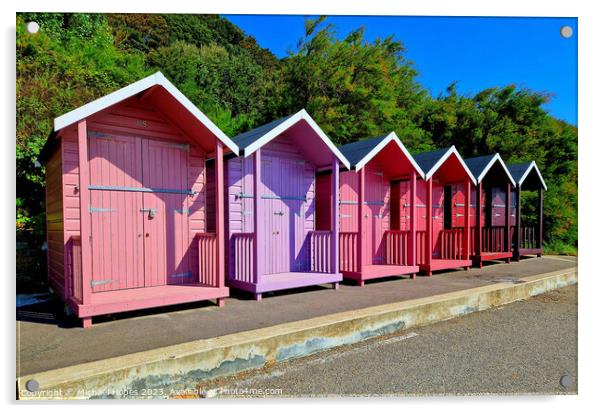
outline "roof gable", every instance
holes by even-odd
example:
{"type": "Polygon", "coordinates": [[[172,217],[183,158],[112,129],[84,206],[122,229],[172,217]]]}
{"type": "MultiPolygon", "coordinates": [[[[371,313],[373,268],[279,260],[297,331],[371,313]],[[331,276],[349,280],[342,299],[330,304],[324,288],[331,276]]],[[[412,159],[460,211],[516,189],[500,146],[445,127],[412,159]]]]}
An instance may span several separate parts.
{"type": "Polygon", "coordinates": [[[516,186],[516,183],[513,177],[500,155],[497,153],[495,154],[487,155],[465,159],[465,163],[468,167],[478,183],[482,182],[487,174],[496,163],[500,164],[507,175],[513,186],[516,186]]]}
{"type": "Polygon", "coordinates": [[[535,173],[543,188],[547,191],[547,186],[534,160],[530,162],[514,164],[508,165],[508,169],[516,183],[516,186],[522,186],[524,182],[530,174],[535,173]]]}
{"type": "Polygon", "coordinates": [[[476,180],[474,176],[463,160],[456,148],[452,145],[451,147],[420,153],[413,156],[415,160],[425,174],[424,178],[427,179],[431,178],[437,171],[451,156],[455,156],[466,173],[473,183],[476,185],[476,180]]]}
{"type": "Polygon", "coordinates": [[[301,121],[305,121],[311,129],[345,167],[350,168],[349,161],[332,142],[306,111],[304,109],[294,114],[271,122],[236,136],[233,140],[241,151],[241,155],[248,156],[250,155],[274,139],[294,126],[301,121]]]}
{"type": "Polygon", "coordinates": [[[84,105],[54,119],[54,131],[55,133],[75,123],[107,108],[128,98],[150,89],[156,86],[162,87],[165,91],[218,139],[226,145],[233,153],[238,154],[238,148],[230,138],[228,137],[165,77],[160,71],[156,73],[84,105]]]}
{"type": "Polygon", "coordinates": [[[405,156],[412,166],[418,173],[422,177],[424,177],[424,173],[412,156],[394,132],[392,132],[387,135],[380,136],[347,144],[339,147],[344,156],[349,160],[351,167],[357,171],[363,168],[369,162],[381,153],[387,145],[393,142],[405,156]]]}

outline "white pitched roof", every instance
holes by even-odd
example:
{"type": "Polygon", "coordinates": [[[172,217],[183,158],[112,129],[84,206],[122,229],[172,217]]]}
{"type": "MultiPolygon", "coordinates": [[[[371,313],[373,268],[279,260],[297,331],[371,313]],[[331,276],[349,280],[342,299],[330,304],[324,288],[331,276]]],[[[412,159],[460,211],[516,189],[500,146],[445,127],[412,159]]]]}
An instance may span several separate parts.
{"type": "Polygon", "coordinates": [[[160,71],[156,73],[84,105],[54,119],[54,131],[56,132],[66,127],[90,116],[106,108],[148,89],[156,85],[161,86],[166,90],[184,107],[235,154],[239,153],[238,146],[228,137],[205,115],[164,76],[160,71]]]}

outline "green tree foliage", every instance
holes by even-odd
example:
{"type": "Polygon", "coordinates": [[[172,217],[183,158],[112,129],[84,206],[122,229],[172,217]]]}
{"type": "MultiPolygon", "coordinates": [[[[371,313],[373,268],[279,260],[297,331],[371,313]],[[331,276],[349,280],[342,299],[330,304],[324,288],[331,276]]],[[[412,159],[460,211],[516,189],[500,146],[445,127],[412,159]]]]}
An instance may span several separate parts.
{"type": "MultiPolygon", "coordinates": [[[[305,33],[296,50],[280,60],[233,24],[220,16],[206,15],[22,13],[17,15],[16,58],[17,82],[16,88],[17,128],[16,144],[17,174],[17,238],[39,248],[44,238],[44,168],[35,164],[39,153],[51,131],[53,118],[159,70],[230,136],[305,107],[337,145],[393,131],[415,152],[455,144],[465,157],[499,151],[508,162],[536,160],[549,185],[545,203],[545,241],[551,250],[575,250],[577,242],[577,129],[550,116],[544,109],[548,94],[508,85],[489,88],[473,95],[460,95],[453,83],[442,96],[431,97],[417,81],[417,70],[406,58],[403,43],[392,37],[368,42],[361,27],[339,40],[333,27],[322,18],[307,20],[305,33]],[[37,21],[42,29],[34,35],[25,32],[24,21],[37,21]]],[[[534,211],[533,199],[526,198],[526,208],[534,211]]]]}
{"type": "Polygon", "coordinates": [[[427,99],[427,95],[415,79],[417,73],[409,61],[405,61],[403,44],[392,37],[377,40],[371,43],[364,40],[364,28],[355,30],[342,40],[336,40],[334,29],[330,24],[321,28],[324,18],[306,21],[305,37],[301,40],[298,51],[285,59],[286,77],[290,92],[289,101],[289,113],[305,107],[325,131],[336,143],[341,144],[395,130],[399,136],[404,136],[404,142],[414,147],[429,147],[424,133],[416,123],[421,109],[427,99]]]}

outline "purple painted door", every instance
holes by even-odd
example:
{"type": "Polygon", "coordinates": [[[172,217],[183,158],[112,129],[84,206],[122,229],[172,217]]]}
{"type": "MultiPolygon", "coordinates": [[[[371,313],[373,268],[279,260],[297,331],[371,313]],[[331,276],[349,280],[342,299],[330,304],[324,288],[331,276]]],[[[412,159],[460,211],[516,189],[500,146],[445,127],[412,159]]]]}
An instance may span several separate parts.
{"type": "Polygon", "coordinates": [[[142,147],[144,179],[144,186],[154,191],[143,193],[143,206],[141,214],[144,222],[145,272],[145,286],[151,286],[192,282],[192,275],[188,259],[189,240],[188,235],[188,196],[187,192],[188,158],[188,146],[183,144],[151,140],[142,140],[142,147]]]}
{"type": "Polygon", "coordinates": [[[261,198],[263,217],[260,221],[264,226],[265,247],[261,248],[261,252],[264,256],[265,274],[273,274],[304,270],[306,266],[306,231],[304,227],[307,192],[303,184],[304,161],[300,159],[265,155],[262,160],[262,174],[265,191],[261,198]]]}
{"type": "Polygon", "coordinates": [[[144,286],[143,222],[139,211],[142,206],[142,192],[124,191],[118,189],[142,189],[142,164],[140,156],[140,138],[123,137],[112,135],[103,135],[91,133],[89,139],[90,181],[91,190],[89,210],[81,213],[90,213],[91,223],[92,279],[92,292],[98,292],[140,287],[144,286]]]}
{"type": "Polygon", "coordinates": [[[89,141],[90,173],[90,199],[92,258],[92,291],[98,292],[193,281],[188,260],[188,203],[187,188],[188,154],[186,145],[147,139],[106,135],[91,134],[89,141]]]}

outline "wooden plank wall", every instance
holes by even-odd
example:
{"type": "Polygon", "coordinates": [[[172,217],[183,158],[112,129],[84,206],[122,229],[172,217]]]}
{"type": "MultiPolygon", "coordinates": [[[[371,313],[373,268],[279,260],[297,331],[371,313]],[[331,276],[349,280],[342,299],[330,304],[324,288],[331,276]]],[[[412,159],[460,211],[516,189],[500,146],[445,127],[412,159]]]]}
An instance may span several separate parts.
{"type": "MultiPolygon", "coordinates": [[[[186,143],[190,144],[188,168],[189,182],[190,188],[197,193],[189,198],[189,234],[190,250],[189,257],[191,269],[196,279],[198,274],[198,252],[196,234],[206,231],[206,179],[205,162],[206,154],[199,146],[194,144],[182,131],[151,105],[133,97],[106,109],[88,118],[88,131],[112,134],[143,137],[186,143]]],[[[61,150],[63,170],[62,182],[63,194],[63,209],[64,221],[63,252],[65,261],[69,255],[64,253],[70,236],[80,236],[80,224],[79,193],[77,189],[79,182],[77,130],[72,125],[61,132],[61,150]]],[[[63,267],[68,268],[67,262],[63,261],[63,267]]]]}

